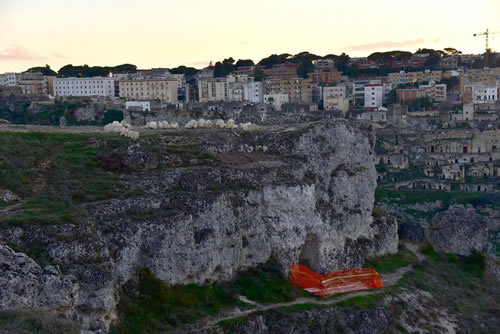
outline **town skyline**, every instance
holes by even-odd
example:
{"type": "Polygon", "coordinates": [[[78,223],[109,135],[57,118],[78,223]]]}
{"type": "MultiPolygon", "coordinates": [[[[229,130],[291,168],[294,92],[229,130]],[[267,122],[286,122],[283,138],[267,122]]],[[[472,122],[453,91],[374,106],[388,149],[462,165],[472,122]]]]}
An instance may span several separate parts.
{"type": "MultiPolygon", "coordinates": [[[[484,36],[473,37],[473,33],[481,33],[488,28],[492,31],[500,30],[495,21],[495,13],[499,13],[500,5],[493,0],[477,1],[473,7],[459,6],[449,9],[450,1],[438,3],[425,0],[421,7],[436,10],[422,12],[421,16],[404,14],[411,12],[411,6],[390,0],[379,6],[369,2],[350,3],[346,1],[332,3],[322,0],[312,5],[296,1],[266,3],[258,0],[250,7],[221,0],[212,5],[197,1],[189,5],[151,0],[140,2],[130,0],[101,2],[92,0],[84,4],[68,4],[60,0],[49,0],[41,3],[25,0],[5,0],[0,5],[0,67],[0,72],[22,71],[34,66],[49,64],[55,70],[67,64],[112,65],[132,63],[141,68],[187,66],[202,68],[213,62],[226,58],[259,60],[271,54],[309,52],[321,55],[346,53],[353,57],[367,56],[373,52],[395,50],[415,52],[419,48],[443,49],[453,47],[467,54],[478,54],[484,52],[484,36]]],[[[500,35],[491,35],[489,48],[500,51],[500,35]]]]}

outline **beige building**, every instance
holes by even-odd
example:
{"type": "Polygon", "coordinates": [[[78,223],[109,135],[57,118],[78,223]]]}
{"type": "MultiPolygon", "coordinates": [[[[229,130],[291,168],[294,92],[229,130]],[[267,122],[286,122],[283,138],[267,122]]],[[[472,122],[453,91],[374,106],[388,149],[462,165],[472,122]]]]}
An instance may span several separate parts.
{"type": "Polygon", "coordinates": [[[433,101],[438,102],[442,102],[446,101],[447,95],[447,88],[446,84],[436,84],[432,80],[429,84],[425,85],[421,85],[417,88],[398,89],[396,90],[397,98],[398,103],[405,104],[410,104],[414,103],[417,98],[428,97],[433,101]]]}
{"type": "Polygon", "coordinates": [[[323,99],[323,106],[325,110],[341,110],[345,116],[346,113],[349,109],[349,100],[347,97],[339,96],[324,96],[323,99]]]}
{"type": "Polygon", "coordinates": [[[346,97],[347,95],[347,87],[344,85],[340,85],[336,86],[327,86],[322,88],[323,90],[323,98],[328,97],[346,97]]]}
{"type": "Polygon", "coordinates": [[[228,100],[228,86],[226,78],[206,78],[199,80],[198,84],[199,96],[199,102],[220,101],[224,101],[228,100]]]}
{"type": "Polygon", "coordinates": [[[429,81],[433,81],[437,82],[442,80],[442,71],[433,71],[427,70],[422,72],[409,72],[401,71],[397,73],[389,73],[388,78],[389,82],[396,86],[400,84],[412,83],[419,82],[429,81]]]}
{"type": "Polygon", "coordinates": [[[299,78],[297,79],[287,79],[265,80],[263,89],[264,91],[264,95],[281,94],[286,94],[289,98],[289,102],[294,103],[308,103],[317,102],[318,94],[318,86],[309,79],[303,79],[299,78]]]}
{"type": "Polygon", "coordinates": [[[147,100],[158,99],[170,103],[178,103],[178,81],[173,78],[167,78],[165,79],[152,79],[130,80],[123,80],[119,81],[119,96],[128,99],[147,100]]]}

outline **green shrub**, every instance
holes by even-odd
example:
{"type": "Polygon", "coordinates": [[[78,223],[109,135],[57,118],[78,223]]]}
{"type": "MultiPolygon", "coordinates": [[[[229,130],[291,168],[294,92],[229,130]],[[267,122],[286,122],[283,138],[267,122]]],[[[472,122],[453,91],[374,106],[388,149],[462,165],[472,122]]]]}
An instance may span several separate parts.
{"type": "Polygon", "coordinates": [[[104,125],[114,122],[112,121],[117,121],[121,122],[123,120],[124,116],[123,117],[123,112],[119,110],[115,110],[111,109],[105,112],[102,122],[102,125],[104,125]]]}

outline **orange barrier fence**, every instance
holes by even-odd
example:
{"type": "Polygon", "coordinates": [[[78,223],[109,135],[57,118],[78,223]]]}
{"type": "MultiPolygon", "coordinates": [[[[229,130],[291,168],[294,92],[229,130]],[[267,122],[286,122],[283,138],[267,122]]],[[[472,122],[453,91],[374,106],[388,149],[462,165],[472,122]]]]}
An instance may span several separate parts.
{"type": "Polygon", "coordinates": [[[378,288],[383,288],[383,284],[381,279],[377,272],[372,268],[357,268],[338,271],[322,275],[314,272],[305,266],[298,264],[292,264],[290,268],[290,281],[294,284],[322,298],[328,297],[333,295],[339,293],[378,288]]]}

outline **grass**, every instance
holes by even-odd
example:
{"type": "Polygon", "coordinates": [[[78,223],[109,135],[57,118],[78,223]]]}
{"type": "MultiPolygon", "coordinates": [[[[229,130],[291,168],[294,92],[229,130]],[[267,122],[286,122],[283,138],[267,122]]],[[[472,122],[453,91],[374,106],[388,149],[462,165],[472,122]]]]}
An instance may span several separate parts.
{"type": "Polygon", "coordinates": [[[166,331],[179,325],[192,322],[207,316],[214,315],[222,310],[237,307],[244,309],[251,306],[240,301],[235,296],[242,295],[253,301],[261,303],[275,303],[292,301],[301,296],[310,296],[305,291],[291,284],[288,280],[281,278],[277,272],[256,269],[241,275],[231,282],[218,285],[206,286],[201,286],[194,284],[169,286],[156,279],[149,271],[144,269],[139,272],[139,282],[137,287],[129,290],[138,289],[138,295],[125,294],[121,299],[118,309],[122,317],[110,333],[153,333],[166,331]]]}
{"type": "Polygon", "coordinates": [[[404,245],[399,247],[398,253],[377,258],[371,259],[365,262],[364,267],[372,267],[379,273],[390,273],[395,271],[400,268],[416,262],[416,257],[414,253],[407,249],[404,245]]]}
{"type": "Polygon", "coordinates": [[[377,294],[373,294],[362,296],[358,296],[350,298],[347,299],[336,304],[339,307],[344,307],[353,306],[362,309],[367,309],[373,306],[377,300],[378,301],[381,297],[382,295],[383,294],[379,293],[377,294]]]}
{"type": "Polygon", "coordinates": [[[290,283],[290,281],[281,277],[277,272],[268,270],[266,271],[258,269],[255,269],[240,275],[232,284],[232,288],[233,292],[244,296],[253,301],[264,304],[269,303],[276,303],[292,301],[299,297],[310,295],[300,288],[290,283]]]}
{"type": "Polygon", "coordinates": [[[220,286],[201,286],[193,284],[185,285],[168,286],[158,280],[148,271],[143,269],[139,273],[138,295],[122,297],[117,310],[124,315],[121,320],[110,332],[112,333],[157,333],[165,331],[180,324],[192,322],[209,315],[213,315],[224,308],[238,305],[242,303],[232,297],[220,286]]]}
{"type": "Polygon", "coordinates": [[[8,311],[4,310],[0,312],[0,332],[5,329],[7,333],[26,334],[44,334],[48,333],[53,334],[76,334],[80,332],[77,325],[67,320],[59,319],[51,315],[41,312],[31,312],[15,310],[10,310],[8,311]]]}
{"type": "Polygon", "coordinates": [[[11,190],[23,198],[34,197],[22,205],[15,214],[0,218],[0,225],[21,226],[26,225],[63,224],[75,222],[79,211],[77,207],[81,204],[112,198],[119,196],[121,189],[118,183],[118,176],[104,169],[97,157],[101,150],[92,143],[92,138],[88,135],[37,133],[0,133],[0,155],[8,158],[0,163],[0,188],[11,190]],[[36,183],[45,184],[40,193],[34,195],[33,188],[36,183]],[[47,165],[45,170],[40,170],[40,165],[43,160],[47,165]]]}

